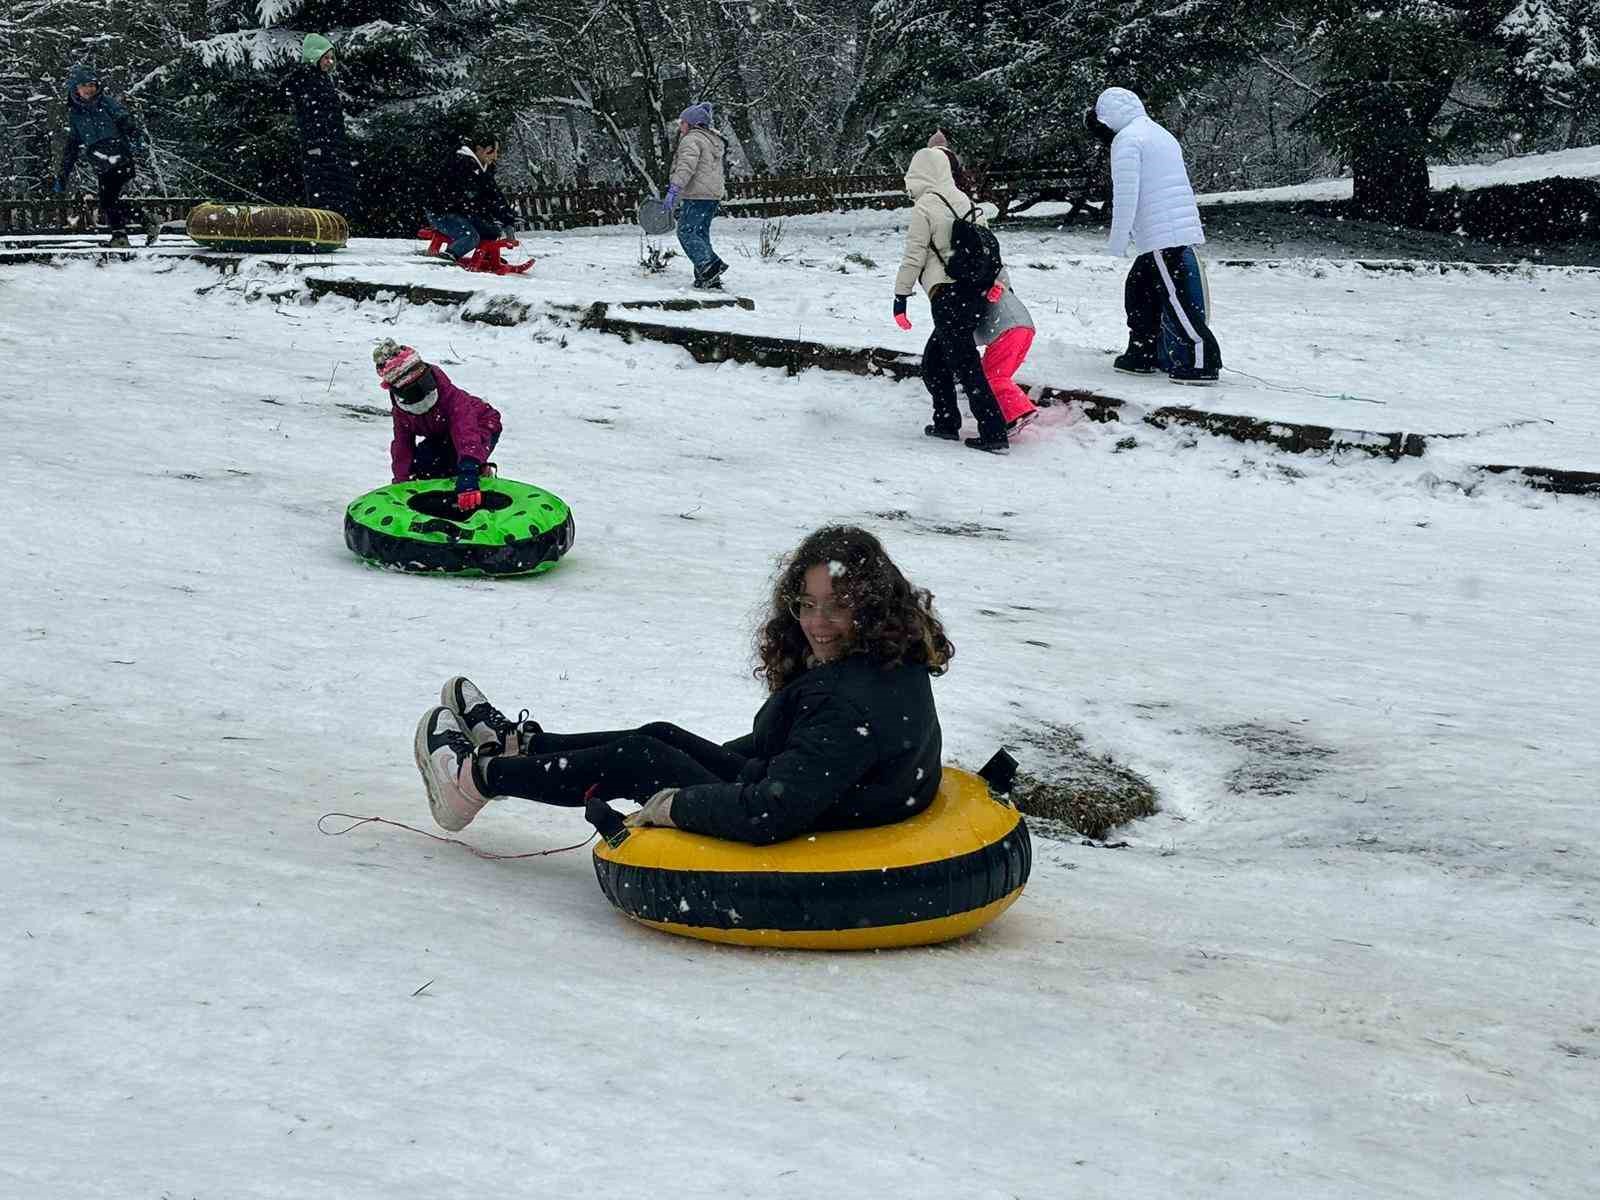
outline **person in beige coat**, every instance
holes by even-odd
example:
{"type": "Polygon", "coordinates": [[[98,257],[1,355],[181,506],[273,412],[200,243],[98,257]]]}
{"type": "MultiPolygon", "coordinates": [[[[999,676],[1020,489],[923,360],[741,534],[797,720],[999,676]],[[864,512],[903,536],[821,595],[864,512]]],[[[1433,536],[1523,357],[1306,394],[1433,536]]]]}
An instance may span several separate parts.
{"type": "Polygon", "coordinates": [[[906,189],[913,202],[903,256],[895,281],[894,320],[903,329],[911,329],[906,304],[919,283],[929,297],[934,329],[924,348],[922,374],[933,404],[933,422],[924,429],[928,436],[958,441],[963,417],[955,395],[958,381],[978,424],[979,437],[966,439],[967,446],[993,453],[1007,453],[1009,445],[1004,419],[983,367],[973,336],[990,301],[973,287],[953,281],[944,267],[951,253],[951,231],[957,218],[986,222],[969,197],[955,185],[949,158],[941,148],[926,147],[915,152],[905,176],[906,189]]]}
{"type": "Polygon", "coordinates": [[[714,252],[709,235],[709,227],[725,195],[724,160],[727,142],[712,128],[713,112],[710,102],[701,102],[688,106],[679,117],[679,139],[670,174],[669,186],[663,202],[669,211],[682,207],[676,225],[680,244],[695,268],[694,287],[717,290],[728,265],[714,252]]]}

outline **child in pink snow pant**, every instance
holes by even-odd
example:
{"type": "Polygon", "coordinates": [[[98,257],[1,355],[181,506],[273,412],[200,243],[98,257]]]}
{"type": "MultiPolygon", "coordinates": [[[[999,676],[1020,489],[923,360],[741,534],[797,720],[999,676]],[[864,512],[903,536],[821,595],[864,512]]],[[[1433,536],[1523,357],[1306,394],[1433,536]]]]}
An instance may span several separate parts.
{"type": "Polygon", "coordinates": [[[1035,335],[1031,315],[1007,283],[1000,300],[989,306],[974,335],[978,344],[984,346],[983,369],[1008,427],[1016,427],[1016,423],[1032,417],[1037,409],[1012,379],[1026,357],[1035,335]]]}

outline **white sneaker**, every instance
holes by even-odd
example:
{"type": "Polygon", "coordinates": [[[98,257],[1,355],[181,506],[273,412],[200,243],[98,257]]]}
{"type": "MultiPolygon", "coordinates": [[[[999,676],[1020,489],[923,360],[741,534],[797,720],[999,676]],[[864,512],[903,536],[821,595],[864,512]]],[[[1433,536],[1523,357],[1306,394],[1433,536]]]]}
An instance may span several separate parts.
{"type": "Polygon", "coordinates": [[[459,831],[469,824],[490,799],[481,794],[473,779],[473,746],[449,708],[438,707],[426,713],[418,725],[414,743],[415,759],[427,791],[433,817],[439,826],[450,831],[459,831]]]}
{"type": "Polygon", "coordinates": [[[468,679],[458,676],[446,681],[441,690],[441,704],[451,712],[477,749],[494,742],[500,746],[500,753],[509,756],[527,753],[532,737],[542,731],[538,724],[528,719],[527,709],[522,710],[517,721],[513,722],[489,702],[485,695],[468,679]]]}

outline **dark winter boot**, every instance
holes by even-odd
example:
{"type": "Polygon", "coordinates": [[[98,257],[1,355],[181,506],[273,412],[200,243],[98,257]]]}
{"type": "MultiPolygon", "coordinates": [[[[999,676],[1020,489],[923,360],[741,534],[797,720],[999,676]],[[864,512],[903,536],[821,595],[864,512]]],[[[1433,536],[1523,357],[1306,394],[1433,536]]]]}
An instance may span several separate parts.
{"type": "Polygon", "coordinates": [[[523,709],[515,723],[493,706],[479,689],[465,677],[453,677],[444,684],[441,693],[441,702],[459,722],[470,738],[475,749],[497,744],[500,754],[511,756],[527,753],[532,738],[543,731],[538,723],[528,719],[527,710],[523,709]]]}
{"type": "Polygon", "coordinates": [[[1220,372],[1214,368],[1201,369],[1191,366],[1174,366],[1168,374],[1169,379],[1172,383],[1202,386],[1217,384],[1220,372]]]}
{"type": "Polygon", "coordinates": [[[997,437],[969,437],[965,439],[965,445],[973,449],[995,454],[1008,454],[1010,446],[1008,438],[1003,434],[997,437]]]}
{"type": "Polygon", "coordinates": [[[945,427],[936,423],[926,425],[924,431],[927,436],[943,440],[956,441],[960,440],[960,434],[959,427],[955,428],[945,427]]]}
{"type": "Polygon", "coordinates": [[[1113,360],[1113,368],[1119,372],[1131,374],[1154,374],[1158,368],[1155,340],[1137,338],[1130,334],[1127,349],[1113,360]]]}

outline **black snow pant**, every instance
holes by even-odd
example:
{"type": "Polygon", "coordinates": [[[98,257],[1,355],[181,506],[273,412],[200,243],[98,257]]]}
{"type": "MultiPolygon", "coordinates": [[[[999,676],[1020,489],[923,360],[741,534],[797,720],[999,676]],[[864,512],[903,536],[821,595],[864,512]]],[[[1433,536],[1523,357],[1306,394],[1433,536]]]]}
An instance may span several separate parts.
{"type": "Polygon", "coordinates": [[[535,734],[526,754],[488,759],[483,778],[492,796],[510,795],[559,806],[581,807],[590,791],[601,800],[626,799],[641,803],[663,788],[737,780],[746,757],[670,723],[657,722],[626,730],[571,734],[535,734]]]}
{"type": "Polygon", "coordinates": [[[1125,307],[1130,335],[1128,354],[1155,363],[1163,312],[1167,314],[1172,325],[1192,349],[1192,364],[1196,370],[1210,374],[1220,371],[1222,364],[1219,345],[1193,298],[1199,291],[1199,281],[1193,277],[1186,254],[1190,247],[1172,247],[1137,255],[1125,280],[1125,307]]]}
{"type": "MultiPolygon", "coordinates": [[[[453,443],[446,437],[426,437],[416,444],[412,458],[411,479],[427,479],[450,478],[456,476],[458,465],[458,455],[453,443]]],[[[501,434],[496,433],[491,439],[488,450],[492,454],[501,434]]]]}
{"type": "Polygon", "coordinates": [[[124,204],[121,199],[122,191],[135,177],[136,171],[133,155],[126,142],[120,139],[110,139],[98,143],[89,149],[88,157],[97,174],[99,207],[102,218],[108,227],[114,231],[125,230],[130,220],[142,219],[142,213],[137,207],[124,204]]]}
{"type": "Polygon", "coordinates": [[[340,146],[309,146],[305,152],[303,173],[307,206],[335,212],[350,219],[354,188],[348,149],[340,146]]]}
{"type": "Polygon", "coordinates": [[[1005,439],[1005,421],[986,375],[974,336],[988,300],[974,289],[954,282],[936,286],[930,297],[934,330],[923,351],[922,377],[933,403],[933,424],[942,430],[958,432],[963,420],[955,389],[958,382],[965,393],[982,438],[1005,439]]]}

